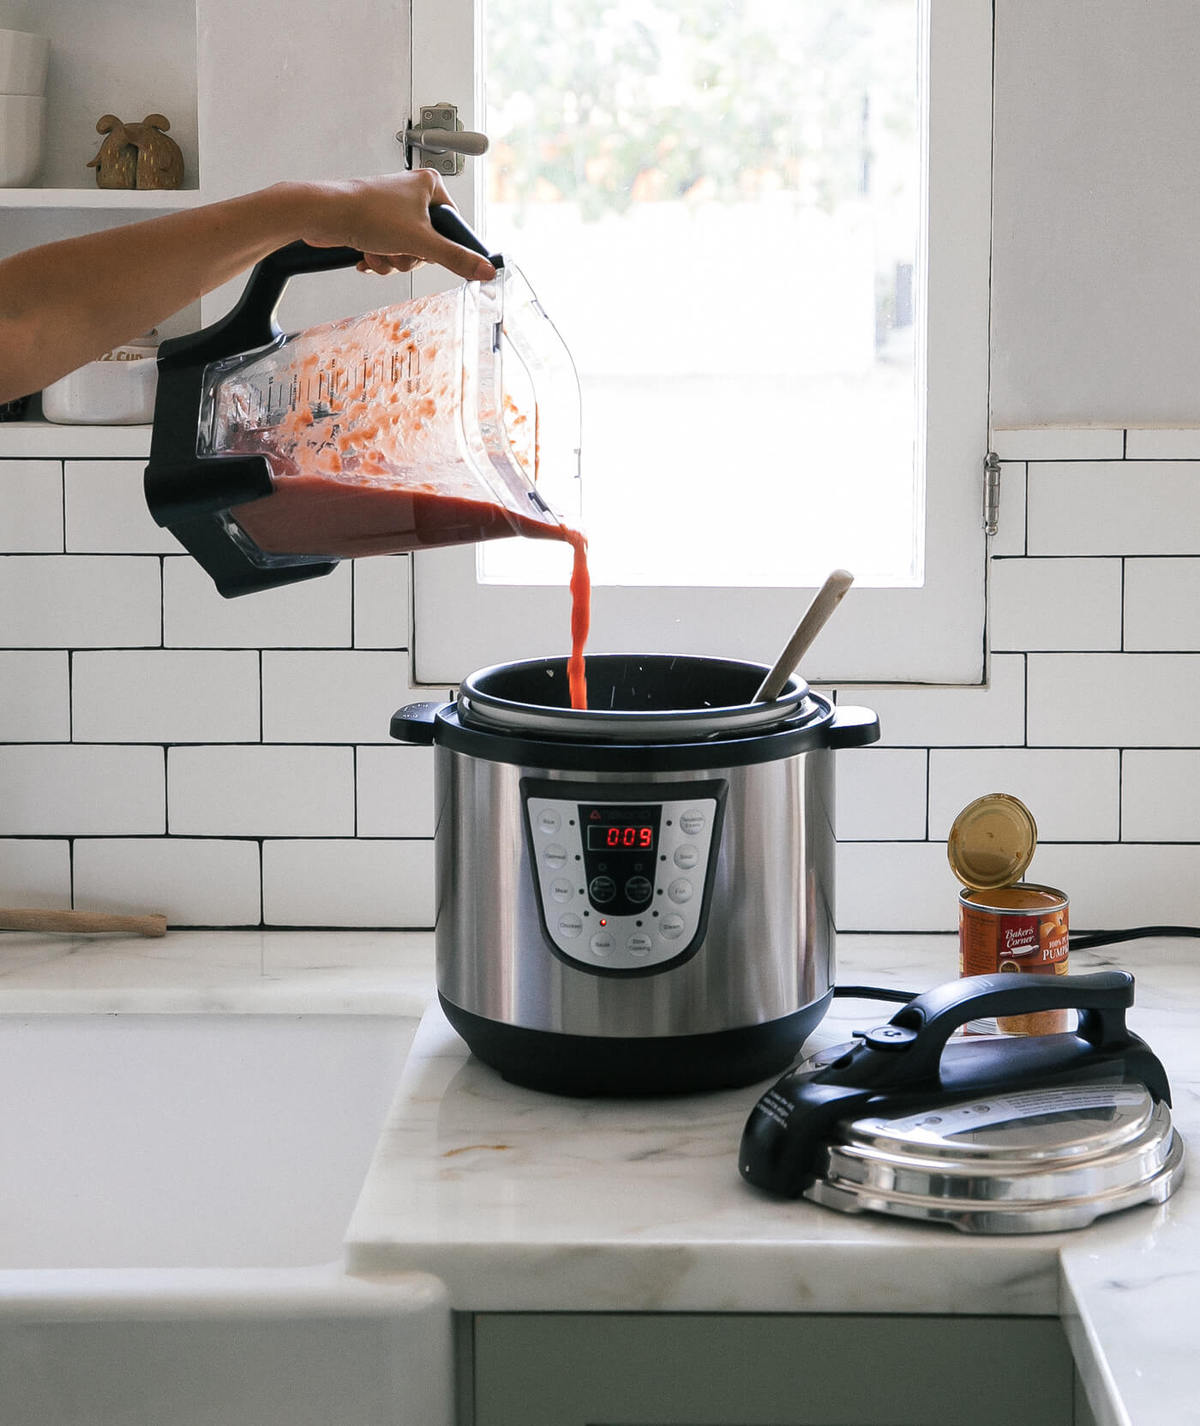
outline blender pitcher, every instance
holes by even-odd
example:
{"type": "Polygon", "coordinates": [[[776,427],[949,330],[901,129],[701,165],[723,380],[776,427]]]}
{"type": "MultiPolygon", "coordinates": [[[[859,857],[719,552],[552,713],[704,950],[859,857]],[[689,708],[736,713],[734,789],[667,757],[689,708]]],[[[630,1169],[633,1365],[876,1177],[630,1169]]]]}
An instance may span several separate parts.
{"type": "MultiPolygon", "coordinates": [[[[274,317],[289,278],[355,264],[362,253],[293,243],[259,262],[236,309],[204,331],[162,344],[146,495],[153,519],[173,532],[228,597],[327,573],[343,558],[416,550],[520,534],[558,535],[562,523],[549,498],[564,509],[578,485],[580,388],[570,355],[519,269],[494,255],[497,277],[284,336],[274,317]]],[[[486,248],[452,208],[440,204],[429,211],[438,232],[486,255],[486,248]]]]}

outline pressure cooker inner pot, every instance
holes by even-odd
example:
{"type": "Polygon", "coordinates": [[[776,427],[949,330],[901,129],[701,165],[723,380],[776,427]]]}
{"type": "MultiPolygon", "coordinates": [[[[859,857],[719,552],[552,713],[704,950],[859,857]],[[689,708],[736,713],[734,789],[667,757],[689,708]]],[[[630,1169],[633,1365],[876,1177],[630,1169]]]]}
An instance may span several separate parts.
{"type": "Polygon", "coordinates": [[[829,715],[829,705],[812,695],[803,678],[791,677],[778,698],[756,703],[753,698],[768,668],[752,662],[696,655],[636,654],[602,654],[587,656],[587,710],[570,708],[566,658],[533,659],[495,666],[475,672],[463,682],[459,695],[459,716],[469,725],[571,737],[596,737],[614,740],[671,739],[727,735],[813,721],[829,715]]]}

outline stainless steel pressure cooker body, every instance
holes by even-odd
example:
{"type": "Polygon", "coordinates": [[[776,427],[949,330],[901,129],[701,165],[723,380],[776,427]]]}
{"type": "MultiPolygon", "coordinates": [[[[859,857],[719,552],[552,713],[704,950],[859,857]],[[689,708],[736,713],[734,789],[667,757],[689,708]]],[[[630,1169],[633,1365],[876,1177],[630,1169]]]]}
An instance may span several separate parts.
{"type": "Polygon", "coordinates": [[[535,660],[484,669],[464,681],[455,704],[411,704],[392,718],[393,737],[436,746],[437,983],[444,1013],[475,1054],[515,1083],[570,1094],[647,1094],[696,1091],[751,1083],[786,1068],[823,1014],[833,989],[833,751],[876,741],[880,725],[871,710],[833,706],[796,677],[769,703],[752,702],[764,666],[696,656],[592,655],[587,662],[589,712],[567,707],[565,659],[535,660]]]}

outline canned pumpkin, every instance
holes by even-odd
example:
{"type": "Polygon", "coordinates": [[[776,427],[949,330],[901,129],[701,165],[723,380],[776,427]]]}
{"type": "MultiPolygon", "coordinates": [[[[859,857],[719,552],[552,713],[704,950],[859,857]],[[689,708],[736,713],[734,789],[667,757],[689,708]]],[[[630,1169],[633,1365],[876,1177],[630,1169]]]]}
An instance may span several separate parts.
{"type": "MultiPolygon", "coordinates": [[[[964,976],[998,973],[1067,974],[1069,944],[1068,897],[1056,888],[1021,881],[1036,848],[1037,828],[1031,813],[1016,797],[998,793],[979,798],[963,809],[953,824],[947,846],[951,866],[963,886],[959,899],[960,974],[964,976]]],[[[1070,1011],[1050,1011],[971,1022],[966,1033],[1050,1034],[1069,1029],[1070,1011]]]]}

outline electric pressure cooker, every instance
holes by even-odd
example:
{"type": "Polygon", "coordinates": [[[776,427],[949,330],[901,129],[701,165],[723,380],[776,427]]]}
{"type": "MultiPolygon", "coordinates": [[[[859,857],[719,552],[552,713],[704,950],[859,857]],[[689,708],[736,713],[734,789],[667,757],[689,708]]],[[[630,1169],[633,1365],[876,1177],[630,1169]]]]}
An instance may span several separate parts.
{"type": "Polygon", "coordinates": [[[605,654],[587,659],[588,710],[569,707],[565,658],[530,660],[487,668],[465,679],[454,702],[412,704],[394,714],[391,735],[406,742],[436,745],[436,952],[438,993],[447,1018],[477,1056],[515,1083],[569,1094],[651,1094],[745,1085],[785,1069],[826,1010],[833,989],[834,751],[877,741],[879,720],[869,709],[834,705],[794,676],[775,700],[753,701],[766,667],[717,657],[605,654]]]}

